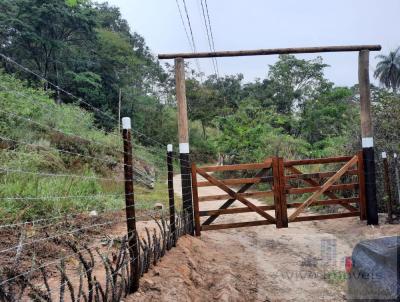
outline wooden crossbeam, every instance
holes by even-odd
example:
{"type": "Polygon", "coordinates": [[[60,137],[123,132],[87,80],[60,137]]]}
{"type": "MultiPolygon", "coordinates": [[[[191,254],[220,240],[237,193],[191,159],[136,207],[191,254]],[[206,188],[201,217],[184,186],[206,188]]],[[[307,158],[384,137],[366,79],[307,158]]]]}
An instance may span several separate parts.
{"type": "Polygon", "coordinates": [[[349,161],[334,175],[327,180],[324,185],[321,186],[320,190],[319,190],[315,192],[299,207],[290,215],[289,220],[291,222],[295,220],[300,214],[306,208],[325,192],[328,188],[336,182],[342,175],[346,173],[350,167],[357,163],[359,157],[355,156],[349,161]]]}
{"type": "MultiPolygon", "coordinates": [[[[314,180],[310,177],[302,180],[313,186],[319,186],[319,183],[314,180]]],[[[300,175],[303,174],[300,170],[292,166],[286,168],[292,172],[292,173],[300,175]]],[[[333,192],[325,191],[324,194],[325,195],[332,199],[338,199],[339,197],[335,194],[333,192]]],[[[354,212],[358,211],[358,209],[351,205],[347,204],[343,204],[341,205],[350,211],[354,212]]],[[[346,174],[355,170],[349,170],[351,171],[346,171],[345,174],[346,174]]],[[[335,175],[335,173],[333,173],[331,176],[335,175]]]]}
{"type": "Polygon", "coordinates": [[[241,202],[249,208],[253,210],[270,222],[273,223],[275,222],[275,218],[270,215],[257,207],[257,206],[252,203],[245,198],[241,196],[236,192],[231,189],[222,183],[222,182],[206,173],[205,171],[200,168],[197,168],[197,173],[204,177],[206,179],[210,182],[217,186],[224,191],[237,200],[241,202]]]}
{"type": "MultiPolygon", "coordinates": [[[[270,166],[272,162],[272,158],[268,158],[263,162],[267,164],[267,167],[260,170],[255,176],[256,178],[258,177],[262,177],[267,171],[268,165],[270,166]]],[[[220,210],[229,208],[235,201],[237,199],[233,198],[230,198],[224,203],[220,206],[220,210]]],[[[216,220],[219,216],[219,214],[214,214],[216,215],[212,215],[203,222],[202,225],[203,226],[209,225],[216,220]]],[[[254,183],[248,183],[244,185],[236,192],[239,193],[243,193],[245,192],[252,187],[254,183]]]]}

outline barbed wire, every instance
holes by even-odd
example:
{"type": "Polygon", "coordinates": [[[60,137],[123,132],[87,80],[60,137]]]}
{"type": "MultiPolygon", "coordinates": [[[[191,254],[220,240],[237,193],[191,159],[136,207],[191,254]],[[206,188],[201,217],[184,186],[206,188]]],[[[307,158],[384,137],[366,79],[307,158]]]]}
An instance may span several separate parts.
{"type": "MultiPolygon", "coordinates": [[[[24,276],[31,274],[36,271],[43,269],[51,265],[58,264],[60,260],[64,260],[77,254],[88,250],[88,248],[94,248],[97,246],[101,246],[104,244],[102,243],[97,243],[99,244],[88,245],[90,246],[85,246],[81,249],[53,261],[39,266],[29,270],[7,279],[0,282],[0,286],[10,282],[24,276]]],[[[147,217],[153,219],[155,218],[148,215],[144,215],[141,217],[135,217],[138,218],[142,218],[147,217]]],[[[175,232],[181,231],[184,227],[183,225],[181,228],[177,228],[175,232]]],[[[136,243],[128,247],[130,247],[131,248],[137,246],[138,242],[136,242],[136,243]]],[[[183,208],[183,213],[187,213],[185,211],[189,208],[183,208]]],[[[127,220],[123,221],[121,222],[127,222],[127,220]]],[[[189,214],[186,214],[186,219],[188,215],[189,214]]],[[[133,258],[134,261],[137,258],[133,258]]]]}

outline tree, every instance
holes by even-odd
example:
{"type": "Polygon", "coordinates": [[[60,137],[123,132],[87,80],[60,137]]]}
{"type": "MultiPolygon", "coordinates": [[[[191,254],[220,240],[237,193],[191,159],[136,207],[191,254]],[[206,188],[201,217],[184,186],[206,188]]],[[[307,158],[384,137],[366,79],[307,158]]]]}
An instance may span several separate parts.
{"type": "MultiPolygon", "coordinates": [[[[132,114],[132,107],[125,103],[134,102],[145,96],[154,98],[159,103],[168,89],[167,76],[156,59],[152,55],[143,38],[136,33],[131,33],[128,23],[122,18],[118,8],[110,7],[107,3],[99,4],[86,0],[1,0],[0,5],[0,51],[35,73],[85,101],[80,104],[90,111],[94,106],[102,111],[94,111],[97,124],[106,129],[115,128],[118,106],[118,93],[121,88],[126,95],[123,115],[132,114]]],[[[11,63],[1,60],[6,71],[16,73],[18,77],[29,80],[32,85],[43,85],[38,78],[17,68],[11,63]]],[[[71,102],[77,99],[56,90],[57,102],[71,102]]],[[[56,89],[45,81],[44,89],[56,89]]]]}
{"type": "Polygon", "coordinates": [[[299,136],[303,138],[312,145],[313,155],[322,156],[330,155],[325,153],[326,149],[330,149],[331,144],[336,142],[336,153],[343,147],[343,143],[338,145],[338,140],[341,141],[348,137],[350,130],[358,127],[358,104],[354,104],[352,100],[353,92],[351,89],[343,87],[336,87],[326,93],[320,95],[317,99],[308,101],[305,106],[299,122],[299,136]]]}
{"type": "Polygon", "coordinates": [[[375,78],[379,79],[380,83],[389,89],[391,88],[395,94],[400,84],[400,47],[395,50],[396,51],[392,51],[387,55],[379,55],[375,57],[381,60],[378,62],[374,75],[375,78]]]}
{"type": "Polygon", "coordinates": [[[63,68],[64,62],[62,58],[62,53],[68,55],[66,48],[83,42],[87,43],[94,39],[95,35],[94,29],[96,25],[93,12],[88,4],[80,1],[72,5],[64,0],[45,1],[39,0],[15,0],[17,1],[4,0],[3,6],[8,8],[0,14],[1,23],[0,28],[2,41],[0,41],[0,46],[3,52],[10,55],[29,68],[40,75],[53,81],[58,85],[60,72],[63,68]]]}
{"type": "Polygon", "coordinates": [[[286,114],[292,113],[295,109],[301,109],[306,101],[315,97],[332,87],[332,83],[328,82],[324,77],[323,71],[328,65],[324,64],[321,57],[311,60],[298,59],[292,55],[279,55],[279,61],[273,65],[270,65],[270,69],[268,74],[271,88],[273,92],[272,99],[279,113],[286,114]]]}

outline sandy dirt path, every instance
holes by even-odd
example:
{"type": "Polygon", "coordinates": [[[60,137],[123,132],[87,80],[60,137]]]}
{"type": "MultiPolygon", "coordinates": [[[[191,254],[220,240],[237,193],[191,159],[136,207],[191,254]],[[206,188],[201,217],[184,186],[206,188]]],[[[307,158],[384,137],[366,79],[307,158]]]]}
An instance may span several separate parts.
{"type": "MultiPolygon", "coordinates": [[[[288,229],[276,229],[274,225],[203,232],[201,237],[195,238],[188,236],[180,239],[178,246],[170,251],[162,260],[160,264],[142,278],[140,291],[125,301],[345,301],[345,289],[344,257],[350,255],[355,244],[363,239],[399,234],[399,226],[385,225],[378,227],[370,227],[356,218],[339,219],[313,222],[291,223],[288,229]]],[[[259,217],[255,212],[236,215],[228,215],[218,218],[216,223],[253,220],[259,217]]],[[[224,193],[215,187],[200,188],[200,195],[214,195],[224,193]]],[[[201,209],[215,209],[221,202],[201,202],[201,209]]],[[[174,180],[176,191],[179,195],[180,179],[178,175],[174,180]]],[[[238,202],[233,206],[241,206],[238,202]]],[[[257,200],[251,200],[257,204],[257,200]]]]}

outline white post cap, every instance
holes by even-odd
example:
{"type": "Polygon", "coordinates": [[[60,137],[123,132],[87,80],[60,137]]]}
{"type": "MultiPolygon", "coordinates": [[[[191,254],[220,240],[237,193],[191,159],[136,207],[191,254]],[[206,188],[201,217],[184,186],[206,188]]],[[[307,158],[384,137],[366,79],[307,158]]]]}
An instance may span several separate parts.
{"type": "Polygon", "coordinates": [[[387,158],[387,156],[386,152],[382,152],[381,156],[383,157],[381,158],[387,158]]]}
{"type": "Polygon", "coordinates": [[[122,120],[122,128],[125,129],[131,129],[131,119],[128,117],[123,117],[122,120]]]}
{"type": "Polygon", "coordinates": [[[172,152],[173,150],[173,145],[172,144],[168,144],[167,146],[167,150],[168,152],[172,152]]]}
{"type": "Polygon", "coordinates": [[[397,158],[397,153],[394,153],[393,156],[395,158],[397,158]]]}
{"type": "Polygon", "coordinates": [[[179,152],[182,154],[189,154],[189,143],[180,143],[179,146],[179,152]]]}

